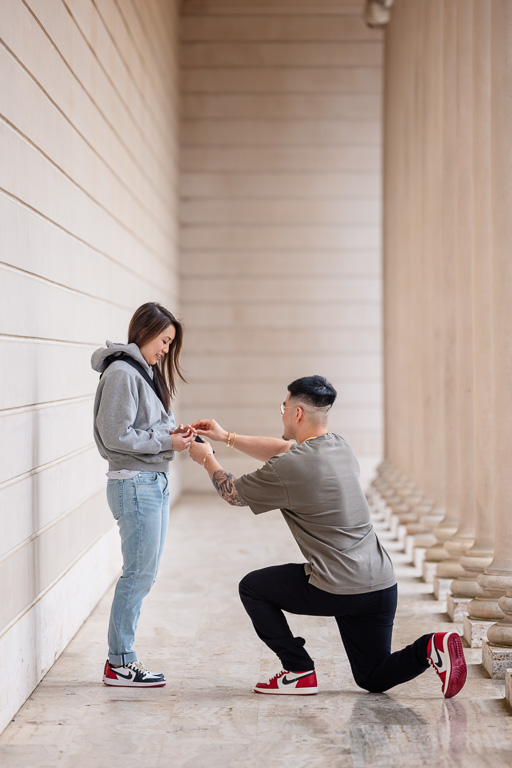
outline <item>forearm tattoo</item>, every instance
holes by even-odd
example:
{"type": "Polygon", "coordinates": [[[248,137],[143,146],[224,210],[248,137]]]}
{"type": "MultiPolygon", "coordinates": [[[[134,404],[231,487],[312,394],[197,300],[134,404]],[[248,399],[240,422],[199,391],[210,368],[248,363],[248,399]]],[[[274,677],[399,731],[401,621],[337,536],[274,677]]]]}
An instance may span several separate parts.
{"type": "Polygon", "coordinates": [[[241,506],[248,506],[241,497],[236,489],[234,482],[235,478],[234,475],[224,470],[220,470],[213,472],[212,481],[219,495],[227,502],[231,505],[243,507],[241,506]]]}

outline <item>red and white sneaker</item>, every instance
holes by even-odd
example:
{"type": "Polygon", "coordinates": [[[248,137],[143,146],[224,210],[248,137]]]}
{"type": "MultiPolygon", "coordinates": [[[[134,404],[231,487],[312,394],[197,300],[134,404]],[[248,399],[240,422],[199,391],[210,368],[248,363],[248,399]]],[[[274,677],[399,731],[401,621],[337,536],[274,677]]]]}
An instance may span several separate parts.
{"type": "Polygon", "coordinates": [[[271,678],[268,683],[258,682],[254,689],[254,692],[265,694],[284,695],[312,695],[318,693],[317,679],[315,670],[299,672],[292,672],[283,670],[271,678]]]}
{"type": "Polygon", "coordinates": [[[160,673],[152,673],[147,670],[142,663],[138,661],[127,663],[123,666],[113,668],[107,659],[104,669],[103,682],[107,685],[111,686],[132,687],[161,687],[166,685],[166,681],[164,675],[160,673]]]}
{"type": "Polygon", "coordinates": [[[427,659],[438,675],[442,683],[442,690],[445,698],[450,698],[456,695],[462,688],[466,682],[467,670],[461,639],[457,631],[442,633],[436,633],[431,636],[427,649],[427,659]]]}

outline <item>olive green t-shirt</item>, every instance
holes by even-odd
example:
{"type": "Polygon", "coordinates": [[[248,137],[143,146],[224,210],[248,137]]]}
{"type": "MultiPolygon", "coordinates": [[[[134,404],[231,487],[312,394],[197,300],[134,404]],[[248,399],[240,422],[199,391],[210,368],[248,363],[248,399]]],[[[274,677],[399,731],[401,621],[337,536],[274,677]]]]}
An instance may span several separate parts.
{"type": "Polygon", "coordinates": [[[307,563],[305,569],[311,584],[333,594],[359,594],[387,588],[397,583],[390,557],[381,544],[370,521],[369,509],[359,482],[359,465],[351,448],[345,439],[336,434],[329,433],[293,446],[289,451],[272,458],[260,468],[235,480],[236,490],[255,514],[280,509],[307,563]]]}

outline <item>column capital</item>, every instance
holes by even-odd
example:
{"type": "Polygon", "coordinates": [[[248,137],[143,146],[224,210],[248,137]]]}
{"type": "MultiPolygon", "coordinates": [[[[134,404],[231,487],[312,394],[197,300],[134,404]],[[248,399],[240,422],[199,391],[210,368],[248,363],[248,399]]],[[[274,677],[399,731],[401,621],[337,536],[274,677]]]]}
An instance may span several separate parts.
{"type": "Polygon", "coordinates": [[[364,18],[365,22],[369,27],[374,28],[382,27],[390,21],[391,15],[391,8],[395,0],[366,0],[366,4],[364,12],[364,18]]]}

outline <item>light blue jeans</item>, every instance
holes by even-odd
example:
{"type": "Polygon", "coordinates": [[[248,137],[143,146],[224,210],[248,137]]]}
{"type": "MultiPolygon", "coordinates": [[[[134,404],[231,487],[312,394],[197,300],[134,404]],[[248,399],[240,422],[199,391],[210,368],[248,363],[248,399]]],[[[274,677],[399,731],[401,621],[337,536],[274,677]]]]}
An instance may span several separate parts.
{"type": "Polygon", "coordinates": [[[122,574],[117,584],[111,610],[108,634],[109,658],[110,663],[120,665],[137,660],[137,655],[133,648],[134,639],[143,599],[149,592],[156,578],[167,534],[169,515],[169,493],[167,473],[141,472],[133,478],[122,480],[108,480],[107,497],[109,505],[120,531],[123,560],[122,574]]]}

